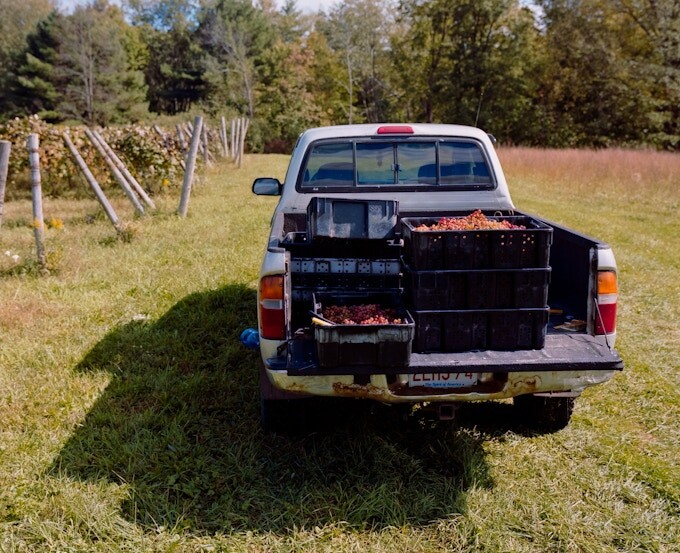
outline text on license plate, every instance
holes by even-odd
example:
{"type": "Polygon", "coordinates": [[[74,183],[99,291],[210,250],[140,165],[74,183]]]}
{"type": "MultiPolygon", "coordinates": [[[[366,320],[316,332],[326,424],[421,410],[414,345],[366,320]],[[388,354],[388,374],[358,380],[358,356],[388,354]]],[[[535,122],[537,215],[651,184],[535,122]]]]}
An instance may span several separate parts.
{"type": "Polygon", "coordinates": [[[452,388],[459,388],[471,386],[477,384],[478,376],[476,373],[426,373],[422,374],[409,374],[409,387],[452,388]]]}

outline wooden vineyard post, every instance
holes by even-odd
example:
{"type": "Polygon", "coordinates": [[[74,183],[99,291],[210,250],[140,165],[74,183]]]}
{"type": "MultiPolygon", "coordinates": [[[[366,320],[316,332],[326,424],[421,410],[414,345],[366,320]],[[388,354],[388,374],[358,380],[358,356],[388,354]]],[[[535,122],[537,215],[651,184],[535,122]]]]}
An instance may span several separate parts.
{"type": "Polygon", "coordinates": [[[238,163],[238,167],[241,167],[242,163],[245,145],[245,139],[249,124],[249,118],[242,118],[241,123],[241,129],[239,135],[239,150],[238,163]]]}
{"type": "Polygon", "coordinates": [[[145,211],[135,193],[126,179],[110,157],[107,154],[104,148],[99,142],[90,129],[85,129],[85,132],[88,138],[95,148],[103,158],[116,179],[135,209],[140,215],[144,215],[145,211]]]}
{"type": "Polygon", "coordinates": [[[206,134],[208,141],[207,143],[206,141],[206,148],[208,155],[210,161],[213,162],[216,160],[215,156],[209,147],[209,141],[214,140],[214,135],[212,131],[208,128],[206,134]]]}
{"type": "Polygon", "coordinates": [[[182,127],[187,138],[187,152],[190,145],[191,140],[193,132],[192,130],[192,126],[191,122],[187,122],[182,125],[182,127]]]}
{"type": "MultiPolygon", "coordinates": [[[[181,151],[184,157],[187,153],[187,144],[185,138],[184,130],[181,124],[177,123],[175,126],[181,151]]],[[[185,171],[186,167],[186,162],[183,156],[180,161],[180,165],[185,171]]]]}
{"type": "Polygon", "coordinates": [[[197,131],[199,135],[198,144],[198,153],[199,153],[205,156],[206,155],[204,150],[202,138],[200,129],[196,131],[195,125],[188,121],[187,126],[190,144],[193,140],[194,135],[197,131]]]}
{"type": "Polygon", "coordinates": [[[240,138],[242,129],[241,124],[241,119],[240,117],[236,119],[235,128],[235,134],[234,138],[235,146],[235,151],[234,160],[237,165],[239,164],[240,150],[239,152],[240,138]]]}
{"type": "Polygon", "coordinates": [[[233,118],[231,121],[231,155],[232,161],[235,157],[236,149],[235,151],[236,143],[236,122],[233,118]]]}
{"type": "Polygon", "coordinates": [[[228,157],[229,148],[228,143],[226,124],[225,116],[221,116],[220,123],[220,135],[223,148],[223,153],[224,157],[228,157]]]}
{"type": "Polygon", "coordinates": [[[190,123],[184,123],[179,126],[182,128],[183,132],[186,137],[187,150],[187,154],[190,146],[192,136],[192,132],[190,127],[190,123]]]}
{"type": "Polygon", "coordinates": [[[210,157],[210,153],[208,143],[208,136],[207,125],[203,125],[202,130],[202,138],[203,148],[204,162],[206,166],[211,165],[210,157]]]}
{"type": "Polygon", "coordinates": [[[240,152],[239,147],[241,142],[242,124],[241,118],[240,117],[236,119],[235,128],[235,133],[233,141],[235,142],[234,151],[235,149],[234,160],[239,165],[240,152]]]}
{"type": "Polygon", "coordinates": [[[67,146],[71,152],[75,160],[93,191],[97,199],[102,206],[105,212],[118,234],[122,234],[123,228],[118,217],[101,188],[99,184],[89,169],[87,165],[71,140],[68,134],[64,132],[63,138],[67,146]]]}
{"type": "Polygon", "coordinates": [[[168,138],[164,131],[157,125],[153,125],[153,128],[155,131],[163,140],[166,150],[169,149],[169,143],[168,138]]]}
{"type": "Polygon", "coordinates": [[[151,209],[156,209],[155,204],[136,179],[131,173],[113,150],[104,139],[98,131],[93,131],[92,135],[96,138],[117,168],[118,168],[128,182],[151,209]]]}
{"type": "Polygon", "coordinates": [[[201,132],[203,121],[201,116],[196,116],[194,123],[190,147],[187,159],[178,213],[182,217],[186,217],[187,213],[193,178],[196,159],[201,138],[201,132]]]}
{"type": "Polygon", "coordinates": [[[44,240],[44,224],[41,181],[39,154],[39,139],[37,134],[29,134],[27,141],[27,147],[29,154],[29,161],[31,174],[32,190],[33,218],[32,224],[34,232],[36,243],[38,263],[42,272],[48,272],[44,240]]]}
{"type": "Polygon", "coordinates": [[[183,153],[186,153],[187,149],[186,141],[182,127],[180,124],[176,124],[176,128],[178,139],[180,146],[181,149],[183,153]]]}
{"type": "Polygon", "coordinates": [[[4,202],[6,185],[9,165],[9,159],[11,148],[11,142],[2,140],[0,143],[0,227],[2,223],[4,208],[4,202]]]}

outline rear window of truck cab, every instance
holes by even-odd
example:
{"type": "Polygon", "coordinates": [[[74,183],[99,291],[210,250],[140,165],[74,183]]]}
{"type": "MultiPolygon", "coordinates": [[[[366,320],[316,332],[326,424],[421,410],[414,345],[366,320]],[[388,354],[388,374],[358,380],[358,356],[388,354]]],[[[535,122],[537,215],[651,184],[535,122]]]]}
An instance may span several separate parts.
{"type": "Polygon", "coordinates": [[[300,191],[314,192],[325,189],[362,191],[397,187],[403,189],[428,187],[465,190],[494,188],[495,184],[489,163],[480,144],[472,140],[454,139],[404,140],[358,140],[324,140],[313,143],[306,156],[298,185],[300,191]]]}

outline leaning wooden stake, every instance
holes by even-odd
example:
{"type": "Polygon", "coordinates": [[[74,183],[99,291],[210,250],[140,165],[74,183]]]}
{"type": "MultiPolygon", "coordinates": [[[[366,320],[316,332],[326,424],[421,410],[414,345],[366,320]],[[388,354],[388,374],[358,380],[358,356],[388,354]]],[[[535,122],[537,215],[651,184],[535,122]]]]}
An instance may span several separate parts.
{"type": "Polygon", "coordinates": [[[206,149],[208,153],[209,160],[212,162],[216,162],[216,158],[209,146],[211,140],[214,140],[214,134],[211,129],[206,126],[208,125],[205,126],[206,130],[206,139],[207,137],[206,145],[206,149]]]}
{"type": "MultiPolygon", "coordinates": [[[[190,144],[194,133],[194,126],[195,125],[190,122],[186,122],[188,123],[185,123],[185,131],[187,132],[188,138],[190,144]]],[[[200,147],[200,142],[199,145],[200,147]]]]}
{"type": "MultiPolygon", "coordinates": [[[[187,125],[189,137],[190,142],[192,142],[196,129],[195,125],[188,121],[187,125]]],[[[198,145],[198,151],[201,155],[205,156],[205,151],[203,145],[201,137],[201,132],[199,128],[198,132],[199,136],[198,145]]]]}
{"type": "Polygon", "coordinates": [[[29,160],[31,172],[32,190],[33,218],[33,226],[36,243],[38,263],[42,272],[48,272],[44,240],[44,222],[42,200],[41,180],[39,154],[39,139],[37,134],[29,134],[27,141],[27,148],[29,152],[29,160]]]}
{"type": "Polygon", "coordinates": [[[6,185],[8,172],[10,151],[11,151],[11,142],[2,140],[4,141],[0,141],[0,227],[2,223],[4,209],[4,202],[6,185]]]}
{"type": "Polygon", "coordinates": [[[93,134],[113,162],[123,175],[127,181],[137,193],[151,209],[157,209],[155,204],[137,180],[130,172],[122,161],[109,145],[98,131],[93,131],[93,134]]]}
{"type": "Polygon", "coordinates": [[[85,129],[85,133],[92,144],[105,161],[117,181],[134,207],[137,212],[141,215],[145,214],[144,208],[135,193],[132,189],[130,184],[113,161],[109,156],[104,148],[90,129],[85,129]]]}
{"type": "Polygon", "coordinates": [[[176,130],[178,138],[178,139],[182,152],[186,153],[187,149],[187,145],[185,139],[184,132],[181,125],[180,124],[176,124],[176,130]]]}
{"type": "Polygon", "coordinates": [[[229,148],[227,135],[226,124],[225,116],[221,116],[220,123],[220,136],[223,148],[223,156],[226,157],[228,156],[229,148]]]}
{"type": "Polygon", "coordinates": [[[203,151],[204,161],[207,166],[211,165],[210,154],[208,143],[208,136],[207,125],[203,125],[202,130],[202,135],[203,151]]]}
{"type": "Polygon", "coordinates": [[[187,143],[188,148],[190,146],[191,138],[193,134],[193,127],[190,121],[182,125],[182,127],[187,137],[187,143]]]}
{"type": "Polygon", "coordinates": [[[168,137],[164,131],[157,125],[154,125],[153,127],[156,133],[163,139],[165,148],[169,150],[169,146],[168,137]]]}
{"type": "Polygon", "coordinates": [[[89,169],[87,165],[71,140],[68,134],[64,132],[63,138],[67,146],[71,152],[77,164],[83,173],[88,183],[94,192],[97,199],[102,206],[105,212],[118,234],[122,233],[124,229],[117,215],[101,188],[99,184],[89,169]]]}
{"type": "Polygon", "coordinates": [[[196,159],[199,147],[201,136],[201,132],[203,121],[201,116],[196,116],[194,123],[192,137],[189,152],[187,159],[178,213],[182,218],[187,215],[196,159]]]}

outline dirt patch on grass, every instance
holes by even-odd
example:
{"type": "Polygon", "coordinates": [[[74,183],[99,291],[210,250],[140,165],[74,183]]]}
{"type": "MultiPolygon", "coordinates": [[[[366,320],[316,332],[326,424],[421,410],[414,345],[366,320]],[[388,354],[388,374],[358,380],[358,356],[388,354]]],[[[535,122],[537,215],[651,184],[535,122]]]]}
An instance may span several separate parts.
{"type": "Polygon", "coordinates": [[[58,316],[58,307],[53,304],[44,302],[34,298],[16,299],[10,299],[0,305],[0,330],[5,331],[5,330],[21,328],[26,329],[49,320],[56,320],[58,316]]]}

